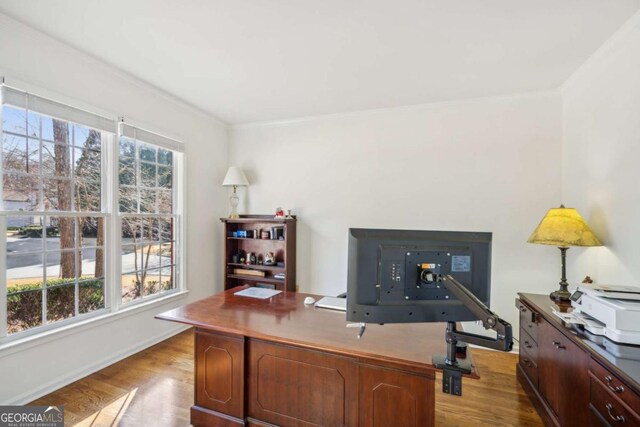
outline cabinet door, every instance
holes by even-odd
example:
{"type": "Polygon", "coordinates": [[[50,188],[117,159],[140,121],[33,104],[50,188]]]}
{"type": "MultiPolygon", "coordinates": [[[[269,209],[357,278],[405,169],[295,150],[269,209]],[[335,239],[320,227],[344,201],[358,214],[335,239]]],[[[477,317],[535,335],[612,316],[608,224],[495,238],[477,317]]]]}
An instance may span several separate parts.
{"type": "Polygon", "coordinates": [[[199,330],[196,330],[195,361],[196,376],[195,393],[195,404],[200,407],[223,413],[240,419],[244,419],[244,338],[235,338],[199,330]]]}
{"type": "Polygon", "coordinates": [[[558,390],[559,394],[560,412],[559,416],[561,425],[566,426],[575,426],[584,427],[594,425],[593,418],[589,409],[589,395],[590,385],[588,371],[589,356],[586,352],[564,335],[560,334],[559,344],[553,346],[558,354],[558,371],[559,385],[558,390]]]}
{"type": "Polygon", "coordinates": [[[403,372],[369,365],[360,365],[359,427],[385,427],[389,426],[420,427],[434,425],[435,391],[433,378],[403,372]]]}
{"type": "Polygon", "coordinates": [[[560,369],[558,358],[559,353],[554,343],[559,342],[562,338],[561,334],[550,324],[544,320],[540,322],[538,332],[538,381],[540,393],[557,417],[559,413],[559,388],[560,382],[558,377],[560,369]]]}
{"type": "Polygon", "coordinates": [[[549,406],[553,410],[561,426],[578,426],[582,427],[592,425],[593,421],[589,409],[589,397],[588,354],[580,348],[547,321],[541,321],[539,330],[538,352],[539,362],[538,370],[539,376],[539,390],[549,406]]]}

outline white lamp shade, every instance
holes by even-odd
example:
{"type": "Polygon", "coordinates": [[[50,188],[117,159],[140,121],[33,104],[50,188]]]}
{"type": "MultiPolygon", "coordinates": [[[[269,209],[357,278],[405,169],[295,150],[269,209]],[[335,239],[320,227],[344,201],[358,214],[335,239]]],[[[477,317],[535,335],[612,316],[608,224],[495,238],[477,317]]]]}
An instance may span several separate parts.
{"type": "Polygon", "coordinates": [[[248,186],[249,183],[244,173],[241,168],[234,166],[230,166],[227,173],[221,186],[248,186]]]}

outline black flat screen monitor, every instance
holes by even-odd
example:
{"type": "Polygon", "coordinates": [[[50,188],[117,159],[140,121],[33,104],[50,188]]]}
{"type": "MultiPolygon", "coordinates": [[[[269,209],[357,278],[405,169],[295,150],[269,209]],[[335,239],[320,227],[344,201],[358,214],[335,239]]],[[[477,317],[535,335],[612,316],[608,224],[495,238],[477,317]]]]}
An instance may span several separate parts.
{"type": "Polygon", "coordinates": [[[478,319],[445,288],[439,279],[449,273],[460,282],[488,307],[490,302],[490,274],[492,233],[486,232],[430,231],[367,229],[351,228],[349,232],[347,305],[347,320],[368,323],[405,323],[428,322],[467,321],[478,319]]]}

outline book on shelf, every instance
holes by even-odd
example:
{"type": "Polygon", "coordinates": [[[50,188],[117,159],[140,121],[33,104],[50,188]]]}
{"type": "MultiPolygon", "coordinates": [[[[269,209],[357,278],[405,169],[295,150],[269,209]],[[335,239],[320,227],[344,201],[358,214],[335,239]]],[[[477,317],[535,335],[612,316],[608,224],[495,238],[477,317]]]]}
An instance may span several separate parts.
{"type": "Polygon", "coordinates": [[[260,277],[265,277],[266,272],[258,270],[243,269],[237,268],[233,270],[234,274],[239,275],[244,275],[260,277]]]}

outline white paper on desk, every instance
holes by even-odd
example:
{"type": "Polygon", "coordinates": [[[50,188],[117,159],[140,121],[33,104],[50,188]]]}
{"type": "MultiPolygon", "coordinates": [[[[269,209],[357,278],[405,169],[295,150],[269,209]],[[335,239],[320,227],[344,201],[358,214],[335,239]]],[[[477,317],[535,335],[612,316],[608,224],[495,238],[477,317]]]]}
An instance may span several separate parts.
{"type": "Polygon", "coordinates": [[[585,325],[586,323],[584,319],[580,316],[575,314],[576,313],[563,313],[556,310],[552,307],[551,307],[553,314],[554,314],[565,322],[565,323],[570,324],[585,325]]]}
{"type": "Polygon", "coordinates": [[[263,288],[251,287],[234,293],[234,295],[249,297],[260,299],[267,299],[272,297],[282,292],[282,291],[278,290],[274,290],[263,288]]]}

